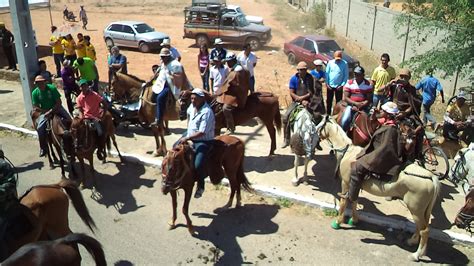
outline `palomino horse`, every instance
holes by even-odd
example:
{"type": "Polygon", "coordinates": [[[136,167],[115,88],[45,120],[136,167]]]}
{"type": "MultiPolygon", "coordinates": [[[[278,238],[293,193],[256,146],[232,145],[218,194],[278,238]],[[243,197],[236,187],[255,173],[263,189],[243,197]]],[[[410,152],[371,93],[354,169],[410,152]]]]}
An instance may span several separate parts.
{"type": "MultiPolygon", "coordinates": [[[[375,131],[380,125],[377,119],[376,112],[375,112],[369,116],[368,114],[363,111],[358,111],[355,115],[353,122],[352,128],[348,132],[348,136],[351,138],[354,145],[361,146],[363,147],[367,145],[372,137],[375,131]]],[[[345,105],[342,105],[340,101],[335,107],[333,112],[333,116],[337,117],[336,120],[340,125],[341,121],[342,115],[344,111],[345,105]]]]}
{"type": "MultiPolygon", "coordinates": [[[[94,152],[99,146],[99,138],[96,133],[86,123],[84,119],[78,117],[74,117],[71,127],[70,134],[64,136],[64,149],[66,153],[70,158],[70,168],[75,176],[76,174],[73,167],[76,156],[80,162],[82,172],[85,176],[81,182],[85,184],[87,175],[85,174],[84,163],[84,158],[89,161],[91,176],[94,177],[95,173],[93,162],[93,156],[94,152]]],[[[98,150],[97,153],[102,155],[102,163],[106,162],[107,153],[110,153],[111,146],[110,143],[111,139],[122,163],[124,161],[118,148],[115,137],[115,128],[111,114],[107,110],[102,117],[102,127],[105,141],[107,146],[107,152],[98,150]]]]}
{"type": "MultiPolygon", "coordinates": [[[[54,169],[54,162],[57,162],[58,160],[54,152],[53,145],[58,155],[60,164],[62,177],[65,178],[65,174],[64,165],[65,164],[63,154],[63,137],[66,130],[71,125],[64,125],[61,119],[58,115],[54,115],[53,118],[48,121],[48,134],[47,138],[49,147],[47,155],[50,166],[50,169],[54,169]]],[[[36,121],[41,114],[41,113],[33,111],[31,116],[33,121],[33,127],[36,129],[37,124],[36,121]]]]}
{"type": "MultiPolygon", "coordinates": [[[[369,193],[377,196],[401,198],[409,210],[413,217],[414,222],[416,226],[416,230],[412,237],[407,241],[409,245],[415,245],[419,240],[419,245],[417,251],[412,254],[413,260],[418,260],[425,255],[426,251],[429,234],[429,223],[433,207],[440,189],[440,184],[437,176],[415,163],[409,165],[390,181],[386,182],[373,178],[371,178],[363,182],[362,188],[369,193]]],[[[356,160],[356,156],[364,149],[358,146],[352,145],[352,141],[347,136],[341,127],[331,117],[327,117],[317,126],[319,134],[321,140],[328,140],[332,147],[337,151],[342,151],[342,159],[340,160],[339,171],[341,179],[342,194],[345,194],[349,189],[351,166],[356,160]]],[[[332,227],[337,229],[344,220],[344,212],[348,202],[346,199],[342,198],[340,203],[339,214],[336,221],[333,222],[332,227]]],[[[352,217],[349,221],[349,224],[358,222],[359,218],[356,210],[357,202],[352,202],[352,217]]]]}
{"type": "Polygon", "coordinates": [[[84,234],[71,234],[53,241],[41,241],[25,245],[19,249],[1,264],[5,266],[41,265],[56,265],[81,266],[81,257],[77,248],[77,244],[83,245],[93,258],[97,266],[105,266],[106,262],[104,252],[100,243],[95,239],[84,234]]]}
{"type": "MultiPolygon", "coordinates": [[[[235,193],[237,194],[237,200],[236,207],[241,207],[241,194],[240,185],[248,191],[252,191],[250,184],[244,173],[243,166],[245,147],[243,142],[236,137],[224,135],[216,137],[208,159],[207,169],[212,183],[217,185],[225,176],[229,179],[231,190],[230,198],[223,209],[231,207],[235,193]]],[[[194,152],[189,144],[186,143],[178,145],[167,153],[162,164],[162,191],[165,195],[170,192],[172,198],[173,216],[169,224],[171,229],[176,228],[177,210],[177,189],[183,189],[185,193],[184,203],[182,210],[187,222],[187,226],[190,233],[194,233],[192,222],[188,214],[189,205],[193,188],[196,181],[193,159],[194,159],[194,152]]]]}
{"type": "MultiPolygon", "coordinates": [[[[281,128],[281,115],[279,109],[279,105],[278,98],[271,93],[263,92],[255,92],[248,96],[246,104],[244,108],[238,108],[233,111],[234,123],[237,125],[242,125],[252,118],[257,117],[261,120],[266,127],[271,139],[271,146],[269,155],[274,155],[276,148],[276,131],[280,132],[281,128]]],[[[225,118],[222,111],[222,104],[217,103],[210,95],[206,95],[207,102],[210,103],[215,115],[215,131],[216,135],[220,135],[221,129],[226,127],[225,118]]],[[[191,92],[189,91],[182,91],[180,97],[180,119],[182,120],[186,119],[186,111],[190,104],[191,92]]]]}
{"type": "Polygon", "coordinates": [[[471,189],[465,198],[465,202],[464,206],[460,209],[455,219],[455,224],[458,228],[462,228],[469,232],[472,236],[472,232],[471,225],[474,220],[474,189],[471,189]]]}
{"type": "MultiPolygon", "coordinates": [[[[24,194],[20,199],[20,203],[30,209],[24,213],[32,226],[32,230],[28,230],[29,233],[8,237],[6,242],[9,249],[7,253],[11,254],[23,245],[40,240],[55,239],[66,236],[71,233],[68,221],[69,197],[75,209],[79,216],[92,232],[96,226],[86,206],[81,193],[74,182],[63,178],[58,184],[48,185],[41,185],[33,187],[24,194]]],[[[7,226],[7,235],[16,230],[8,230],[7,226]]],[[[11,226],[15,227],[15,223],[11,226]]]]}

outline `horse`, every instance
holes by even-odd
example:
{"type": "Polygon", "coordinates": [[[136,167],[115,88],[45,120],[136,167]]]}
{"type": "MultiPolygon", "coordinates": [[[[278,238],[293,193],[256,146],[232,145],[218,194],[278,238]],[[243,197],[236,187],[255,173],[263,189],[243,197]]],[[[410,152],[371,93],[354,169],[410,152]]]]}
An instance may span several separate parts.
{"type": "Polygon", "coordinates": [[[472,235],[472,232],[471,225],[474,219],[474,189],[471,189],[465,198],[465,203],[463,207],[461,208],[456,216],[454,224],[459,228],[465,229],[467,231],[472,235]]]}
{"type": "MultiPolygon", "coordinates": [[[[70,158],[69,163],[73,174],[76,175],[73,166],[76,156],[81,164],[81,169],[84,177],[81,183],[84,184],[87,176],[85,173],[84,164],[84,158],[89,161],[91,176],[95,177],[95,171],[93,163],[93,156],[94,152],[99,146],[99,138],[95,132],[88,126],[83,118],[75,117],[72,122],[70,134],[65,134],[64,138],[64,148],[65,152],[70,158]]],[[[106,163],[107,153],[110,153],[111,145],[111,140],[118,153],[121,162],[124,161],[122,156],[118,148],[115,136],[115,128],[111,113],[106,110],[102,118],[102,126],[105,142],[108,152],[98,150],[97,153],[102,155],[102,163],[106,163]]]]}
{"type": "Polygon", "coordinates": [[[123,104],[128,103],[134,103],[140,101],[140,96],[142,89],[142,85],[145,81],[133,75],[123,73],[119,72],[114,72],[112,77],[111,86],[111,90],[113,93],[113,100],[119,102],[123,104]]]}
{"type": "Polygon", "coordinates": [[[27,221],[20,222],[16,220],[9,227],[7,224],[7,237],[5,238],[8,249],[8,254],[11,254],[23,245],[40,240],[55,239],[66,236],[71,233],[68,220],[69,198],[82,221],[86,224],[89,229],[93,232],[96,227],[94,221],[90,215],[81,193],[78,189],[76,183],[67,179],[62,179],[59,183],[50,185],[40,185],[30,188],[23,196],[19,198],[19,205],[17,211],[23,214],[27,221]],[[24,224],[30,224],[28,233],[24,233],[25,229],[24,224]]]}
{"type": "MultiPolygon", "coordinates": [[[[282,124],[278,98],[271,93],[265,92],[254,92],[248,96],[246,104],[244,108],[238,108],[233,111],[234,123],[237,125],[242,125],[252,118],[257,117],[261,120],[266,127],[271,139],[271,146],[269,156],[275,155],[276,145],[276,131],[280,132],[282,124]]],[[[222,104],[218,103],[213,97],[207,94],[206,97],[206,101],[210,104],[215,116],[215,134],[220,135],[221,129],[226,127],[226,121],[222,111],[222,104]]],[[[191,91],[182,91],[179,99],[180,109],[180,119],[182,120],[186,119],[186,111],[191,102],[191,91]]]]}
{"type": "MultiPolygon", "coordinates": [[[[349,129],[347,133],[350,139],[351,138],[354,145],[361,146],[363,147],[367,145],[372,137],[375,131],[380,127],[380,123],[378,122],[376,112],[369,115],[363,111],[357,111],[354,115],[351,129],[349,129]]],[[[340,126],[341,122],[342,116],[346,106],[341,101],[334,106],[333,115],[340,126]]]]}
{"type": "Polygon", "coordinates": [[[52,241],[41,241],[25,245],[19,249],[2,263],[2,265],[7,266],[36,265],[67,265],[71,266],[76,265],[81,265],[81,257],[78,249],[77,248],[78,244],[83,245],[93,258],[97,266],[105,266],[106,262],[104,252],[100,243],[95,239],[84,234],[70,234],[66,236],[52,241]]]}
{"type": "MultiPolygon", "coordinates": [[[[237,198],[236,207],[241,207],[241,185],[246,190],[250,192],[252,191],[250,184],[244,173],[243,166],[245,147],[244,142],[235,137],[224,135],[222,136],[217,136],[209,154],[207,168],[210,179],[213,184],[219,184],[225,175],[230,182],[231,192],[228,202],[221,209],[226,209],[231,207],[235,193],[237,198]]],[[[193,168],[194,152],[188,143],[179,144],[167,153],[162,163],[162,193],[165,195],[171,193],[173,213],[172,220],[169,222],[170,230],[176,228],[177,210],[177,189],[183,189],[185,194],[183,207],[182,210],[187,222],[188,231],[192,234],[194,233],[192,222],[188,214],[189,205],[193,188],[196,181],[195,176],[195,171],[193,168]]]]}
{"type": "MultiPolygon", "coordinates": [[[[420,241],[416,252],[412,254],[412,258],[416,261],[426,254],[427,243],[429,235],[429,224],[431,213],[440,189],[440,183],[436,175],[418,165],[417,162],[409,165],[390,181],[386,182],[373,178],[371,178],[363,182],[362,188],[369,193],[377,196],[386,197],[386,196],[400,198],[405,204],[412,215],[416,228],[415,232],[411,238],[406,242],[410,245],[413,245],[420,241]]],[[[341,127],[331,118],[328,116],[317,125],[318,134],[321,140],[327,140],[335,151],[342,154],[338,166],[338,173],[342,180],[341,182],[342,194],[347,193],[349,189],[351,166],[355,161],[357,156],[364,148],[353,145],[351,140],[345,133],[341,127]]],[[[338,219],[332,223],[332,227],[336,229],[340,228],[340,224],[344,222],[344,212],[348,203],[347,199],[341,198],[338,219]]],[[[349,224],[357,224],[359,217],[356,210],[357,202],[352,202],[352,217],[349,221],[349,224]]]]}

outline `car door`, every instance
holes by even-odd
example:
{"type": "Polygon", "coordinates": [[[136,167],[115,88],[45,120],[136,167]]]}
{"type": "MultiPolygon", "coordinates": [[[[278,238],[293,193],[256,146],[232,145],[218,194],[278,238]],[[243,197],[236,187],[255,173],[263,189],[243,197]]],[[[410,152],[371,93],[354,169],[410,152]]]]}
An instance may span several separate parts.
{"type": "Polygon", "coordinates": [[[122,46],[124,42],[123,40],[122,31],[123,26],[120,24],[113,24],[109,27],[108,32],[109,36],[111,37],[115,45],[120,46],[122,46]]]}
{"type": "Polygon", "coordinates": [[[127,25],[124,25],[122,35],[123,33],[124,46],[133,47],[138,47],[138,44],[136,40],[136,34],[134,30],[131,26],[127,25]]]}
{"type": "Polygon", "coordinates": [[[233,43],[239,36],[240,35],[234,24],[235,22],[234,17],[228,16],[222,16],[220,21],[219,34],[219,38],[220,38],[225,42],[233,43]]]}
{"type": "Polygon", "coordinates": [[[316,54],[316,51],[314,41],[307,39],[305,39],[302,50],[301,55],[302,53],[302,60],[306,62],[308,64],[312,64],[313,61],[316,54]]]}

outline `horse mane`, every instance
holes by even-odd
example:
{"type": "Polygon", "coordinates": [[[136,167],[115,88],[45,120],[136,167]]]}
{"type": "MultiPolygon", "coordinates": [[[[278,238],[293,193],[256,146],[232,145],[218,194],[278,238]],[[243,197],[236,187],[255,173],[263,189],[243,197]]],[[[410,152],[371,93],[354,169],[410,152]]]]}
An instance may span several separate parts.
{"type": "Polygon", "coordinates": [[[141,79],[136,76],[131,74],[118,72],[117,75],[123,75],[125,79],[126,78],[127,79],[128,78],[133,80],[137,82],[144,83],[145,81],[141,79]]]}
{"type": "Polygon", "coordinates": [[[326,123],[325,127],[327,127],[329,123],[330,127],[331,125],[330,130],[335,131],[328,134],[328,139],[330,135],[331,136],[335,136],[333,138],[334,141],[335,137],[340,138],[341,138],[345,145],[353,145],[352,142],[352,141],[347,135],[342,128],[336,121],[333,117],[329,117],[329,119],[326,123]]]}

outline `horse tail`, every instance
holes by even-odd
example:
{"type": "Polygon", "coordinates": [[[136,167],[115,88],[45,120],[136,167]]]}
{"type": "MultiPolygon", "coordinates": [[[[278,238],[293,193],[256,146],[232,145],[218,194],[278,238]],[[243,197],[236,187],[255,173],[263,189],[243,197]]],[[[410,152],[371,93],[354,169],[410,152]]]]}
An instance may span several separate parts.
{"type": "Polygon", "coordinates": [[[77,186],[75,182],[67,179],[62,179],[58,185],[64,189],[69,197],[76,211],[82,220],[94,234],[94,229],[98,229],[97,228],[93,219],[90,215],[87,207],[85,203],[82,195],[77,186]]]}
{"type": "Polygon", "coordinates": [[[254,191],[251,185],[244,172],[243,166],[244,164],[245,150],[245,146],[243,142],[239,139],[239,143],[242,147],[242,158],[240,163],[238,167],[237,174],[237,179],[238,181],[246,191],[251,192],[253,192],[254,191]]]}
{"type": "Polygon", "coordinates": [[[280,134],[281,133],[282,123],[281,115],[279,109],[278,104],[276,110],[274,117],[274,125],[276,126],[278,134],[280,134]]]}
{"type": "Polygon", "coordinates": [[[91,237],[84,234],[78,234],[74,233],[66,236],[66,237],[59,239],[59,243],[68,245],[75,244],[80,244],[84,246],[94,259],[97,266],[105,266],[106,264],[105,255],[102,246],[99,241],[91,237]]]}
{"type": "Polygon", "coordinates": [[[428,225],[429,223],[429,222],[432,210],[439,194],[440,190],[440,182],[438,177],[436,174],[432,174],[432,178],[433,186],[434,190],[429,204],[425,211],[425,219],[427,223],[428,225]]]}

